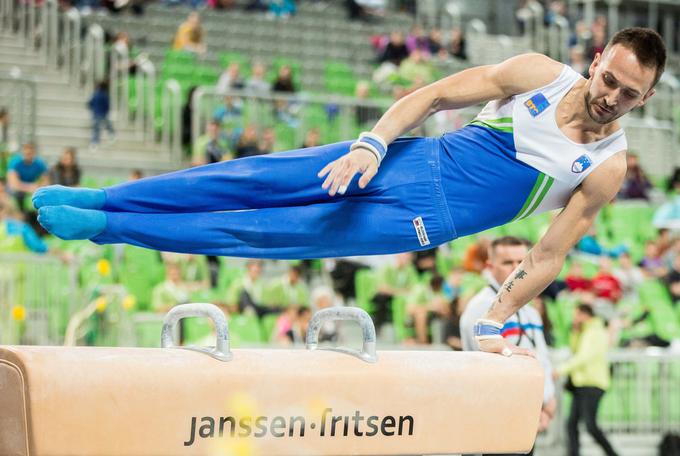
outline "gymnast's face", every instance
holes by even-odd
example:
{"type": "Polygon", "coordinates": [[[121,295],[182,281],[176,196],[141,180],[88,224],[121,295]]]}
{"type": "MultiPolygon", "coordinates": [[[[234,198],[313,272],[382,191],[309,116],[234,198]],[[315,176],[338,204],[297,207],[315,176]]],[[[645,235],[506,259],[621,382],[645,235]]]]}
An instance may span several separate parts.
{"type": "Polygon", "coordinates": [[[510,275],[516,267],[520,264],[527,254],[528,250],[525,245],[498,245],[491,249],[489,258],[487,261],[487,267],[498,284],[502,284],[510,275]]]}
{"type": "Polygon", "coordinates": [[[612,122],[635,108],[643,106],[648,99],[654,94],[653,86],[656,73],[656,68],[641,65],[634,53],[619,43],[605,49],[604,54],[597,54],[589,69],[589,86],[585,96],[586,109],[592,120],[599,124],[606,124],[612,122]]]}

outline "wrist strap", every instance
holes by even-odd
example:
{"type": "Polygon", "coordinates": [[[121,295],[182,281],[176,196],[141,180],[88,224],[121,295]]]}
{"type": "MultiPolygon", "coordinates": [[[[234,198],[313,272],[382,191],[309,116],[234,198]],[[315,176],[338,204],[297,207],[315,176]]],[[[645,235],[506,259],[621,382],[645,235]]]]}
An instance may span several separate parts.
{"type": "Polygon", "coordinates": [[[354,150],[361,147],[366,149],[373,153],[377,160],[379,166],[382,160],[385,156],[387,152],[387,144],[381,137],[371,132],[362,132],[357,140],[351,145],[350,150],[354,150]]]}
{"type": "Polygon", "coordinates": [[[474,335],[477,340],[497,339],[502,338],[501,331],[504,325],[501,323],[492,320],[484,319],[478,319],[474,326],[474,335]]]}

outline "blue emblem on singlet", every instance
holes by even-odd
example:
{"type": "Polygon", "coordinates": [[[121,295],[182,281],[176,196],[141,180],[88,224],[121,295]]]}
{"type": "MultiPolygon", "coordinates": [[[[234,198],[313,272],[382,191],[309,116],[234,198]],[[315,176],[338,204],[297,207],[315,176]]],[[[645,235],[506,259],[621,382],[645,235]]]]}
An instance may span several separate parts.
{"type": "Polygon", "coordinates": [[[588,155],[583,154],[573,162],[571,171],[574,173],[580,173],[584,171],[591,166],[592,162],[588,155]]]}
{"type": "Polygon", "coordinates": [[[533,118],[535,117],[547,108],[550,104],[549,102],[542,93],[538,93],[525,102],[523,103],[528,109],[533,118]]]}

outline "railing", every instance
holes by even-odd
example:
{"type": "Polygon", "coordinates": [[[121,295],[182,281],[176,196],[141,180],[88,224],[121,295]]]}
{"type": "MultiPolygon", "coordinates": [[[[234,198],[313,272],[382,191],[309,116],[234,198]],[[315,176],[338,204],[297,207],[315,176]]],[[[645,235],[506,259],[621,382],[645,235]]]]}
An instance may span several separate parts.
{"type": "Polygon", "coordinates": [[[0,105],[7,109],[12,120],[9,135],[11,141],[20,144],[35,141],[36,123],[36,112],[37,108],[36,99],[36,83],[33,81],[24,77],[21,73],[13,73],[15,74],[4,75],[0,74],[0,105]]]}
{"type": "Polygon", "coordinates": [[[81,33],[82,17],[75,7],[63,12],[59,12],[57,0],[0,0],[0,30],[14,34],[31,50],[36,51],[49,66],[61,69],[71,83],[91,92],[96,83],[109,77],[111,92],[112,115],[116,121],[133,122],[143,140],[151,142],[161,142],[169,148],[175,164],[179,165],[181,161],[181,91],[176,83],[165,83],[159,93],[164,104],[157,120],[156,69],[150,60],[137,62],[138,73],[135,80],[136,102],[132,107],[128,102],[131,90],[130,59],[127,48],[118,45],[113,48],[110,57],[106,55],[104,30],[97,24],[91,24],[83,37],[81,33]]]}
{"type": "Polygon", "coordinates": [[[203,134],[206,123],[210,120],[215,109],[223,103],[225,98],[231,98],[235,104],[242,104],[243,110],[249,112],[240,123],[253,123],[261,127],[269,127],[278,124],[286,124],[291,125],[295,135],[294,144],[301,144],[307,128],[319,126],[314,120],[308,118],[305,113],[307,108],[313,106],[322,107],[326,111],[330,111],[330,116],[337,120],[336,136],[340,139],[348,140],[353,138],[356,134],[356,127],[351,120],[355,115],[353,110],[360,106],[366,108],[375,110],[376,114],[375,121],[390,106],[392,102],[365,100],[360,100],[352,97],[332,96],[314,96],[302,94],[289,95],[281,93],[259,94],[242,90],[233,90],[225,92],[220,92],[214,87],[201,86],[195,90],[192,101],[193,114],[192,133],[192,140],[196,139],[203,134]],[[273,113],[276,102],[287,105],[284,113],[287,120],[281,120],[273,113]]]}
{"type": "Polygon", "coordinates": [[[77,277],[78,266],[73,263],[65,264],[56,257],[16,253],[18,254],[0,254],[0,329],[0,344],[36,344],[43,345],[60,344],[69,317],[80,305],[77,277]]]}

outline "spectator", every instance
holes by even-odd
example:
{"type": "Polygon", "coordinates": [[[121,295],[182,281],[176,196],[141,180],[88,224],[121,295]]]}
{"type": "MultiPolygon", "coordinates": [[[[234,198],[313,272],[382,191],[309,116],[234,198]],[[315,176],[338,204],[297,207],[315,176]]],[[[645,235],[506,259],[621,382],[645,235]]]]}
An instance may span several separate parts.
{"type": "Polygon", "coordinates": [[[165,264],[166,276],[165,281],[157,285],[153,288],[152,295],[151,307],[154,312],[162,313],[166,313],[174,306],[190,302],[190,297],[188,288],[182,281],[182,273],[180,264],[176,262],[168,262],[165,264]]]}
{"type": "Polygon", "coordinates": [[[454,28],[451,32],[447,48],[449,54],[454,57],[461,60],[467,60],[466,47],[466,43],[464,33],[461,28],[454,28]]]}
{"type": "Polygon", "coordinates": [[[429,327],[430,323],[437,317],[443,317],[447,315],[449,302],[443,292],[443,277],[434,274],[427,285],[423,284],[416,284],[408,295],[406,311],[409,319],[408,326],[412,326],[415,331],[415,341],[420,344],[430,344],[429,327]]]}
{"type": "Polygon", "coordinates": [[[216,10],[226,10],[234,8],[236,5],[236,0],[208,0],[207,5],[209,5],[207,6],[216,10]]]}
{"type": "Polygon", "coordinates": [[[627,168],[625,179],[621,188],[617,196],[622,199],[640,199],[649,200],[648,191],[653,187],[640,165],[637,155],[629,152],[626,156],[627,168]]]}
{"type": "Polygon", "coordinates": [[[276,143],[276,134],[274,128],[268,127],[264,129],[261,138],[258,145],[260,155],[261,154],[266,154],[274,152],[276,143]]]}
{"type": "Polygon", "coordinates": [[[191,52],[199,54],[203,54],[207,51],[204,39],[204,35],[199,14],[193,10],[189,15],[186,21],[179,26],[173,42],[173,49],[191,52]]]}
{"type": "Polygon", "coordinates": [[[284,276],[274,280],[269,286],[269,294],[275,305],[282,307],[309,307],[310,303],[310,295],[308,287],[301,277],[301,268],[296,265],[292,265],[284,276]]]}
{"type": "Polygon", "coordinates": [[[591,62],[597,54],[602,54],[606,45],[606,30],[604,26],[598,22],[594,22],[591,27],[591,37],[590,46],[587,53],[587,57],[591,62]]]}
{"type": "Polygon", "coordinates": [[[292,93],[296,92],[296,88],[293,82],[292,75],[292,71],[290,65],[282,65],[279,69],[276,79],[273,86],[273,91],[278,92],[287,92],[292,93]]]}
{"type": "Polygon", "coordinates": [[[622,295],[621,285],[615,276],[612,271],[612,260],[606,256],[602,256],[599,260],[599,270],[591,280],[591,290],[597,300],[594,303],[597,314],[603,317],[607,322],[617,317],[614,305],[618,302],[622,295]]]}
{"type": "Polygon", "coordinates": [[[318,128],[312,128],[308,130],[302,145],[301,148],[305,148],[314,147],[321,145],[321,137],[320,132],[318,128]]]}
{"type": "MultiPolygon", "coordinates": [[[[495,299],[504,283],[511,279],[513,273],[527,255],[529,248],[527,241],[511,236],[494,239],[488,250],[488,260],[486,264],[485,275],[488,285],[475,295],[468,303],[460,319],[460,331],[463,350],[468,351],[475,351],[480,349],[474,335],[474,326],[477,320],[483,317],[493,304],[495,299]]],[[[552,367],[543,333],[543,323],[539,314],[535,308],[525,305],[507,319],[501,331],[503,337],[519,347],[534,351],[544,370],[544,379],[543,402],[539,425],[539,431],[544,431],[554,415],[556,406],[555,397],[555,388],[552,379],[552,367]]]]}
{"type": "Polygon", "coordinates": [[[287,19],[291,16],[296,14],[297,7],[295,1],[291,0],[270,0],[269,7],[269,16],[274,18],[287,19]]]}
{"type": "Polygon", "coordinates": [[[671,183],[673,191],[673,195],[669,199],[669,200],[656,209],[652,219],[652,224],[658,228],[676,231],[680,230],[680,179],[678,179],[674,176],[671,183]]]}
{"type": "Polygon", "coordinates": [[[432,56],[437,55],[444,47],[442,43],[442,35],[441,30],[437,28],[433,28],[430,32],[427,38],[427,53],[432,56]]]}
{"type": "Polygon", "coordinates": [[[268,94],[271,90],[271,85],[266,79],[266,70],[265,65],[259,62],[255,62],[252,66],[250,78],[246,81],[245,86],[247,90],[259,95],[264,95],[268,94]]]}
{"type": "Polygon", "coordinates": [[[4,150],[8,147],[9,137],[9,125],[10,119],[8,110],[4,107],[0,107],[0,149],[4,150]]]}
{"type": "Polygon", "coordinates": [[[672,266],[668,272],[663,279],[663,280],[667,287],[672,299],[674,302],[680,300],[680,255],[676,255],[673,261],[672,266]]]}
{"type": "Polygon", "coordinates": [[[268,10],[269,7],[266,1],[267,0],[249,0],[247,4],[245,6],[245,10],[250,12],[257,11],[263,12],[268,10]]]}
{"type": "Polygon", "coordinates": [[[583,48],[579,44],[574,46],[569,49],[569,64],[573,70],[585,77],[587,75],[589,67],[589,62],[586,61],[586,59],[583,48]]]}
{"type": "Polygon", "coordinates": [[[223,105],[216,108],[213,114],[213,120],[220,122],[226,127],[233,127],[241,121],[242,117],[242,108],[240,100],[236,100],[231,96],[225,96],[223,105]]]}
{"type": "Polygon", "coordinates": [[[416,50],[418,50],[425,55],[429,55],[429,41],[423,30],[418,24],[412,26],[409,34],[406,38],[405,43],[407,49],[410,55],[416,50]]]}
{"type": "Polygon", "coordinates": [[[129,181],[135,181],[144,178],[144,173],[142,170],[138,169],[133,169],[130,173],[128,180],[129,181]]]}
{"type": "Polygon", "coordinates": [[[261,155],[258,143],[258,134],[257,127],[253,124],[248,124],[245,128],[239,138],[235,149],[236,153],[236,158],[240,158],[258,155],[261,155]]]}
{"type": "Polygon", "coordinates": [[[487,263],[489,247],[491,242],[488,238],[481,238],[471,245],[465,250],[462,262],[463,269],[468,272],[481,273],[485,268],[487,263]]]}
{"type": "MultiPolygon", "coordinates": [[[[326,286],[318,286],[311,292],[311,308],[314,312],[334,306],[335,297],[332,289],[326,286]]],[[[337,340],[338,336],[338,331],[337,322],[333,321],[328,321],[320,328],[319,338],[319,342],[331,341],[332,342],[337,340]]]]}
{"type": "Polygon", "coordinates": [[[370,83],[367,81],[358,81],[355,90],[355,96],[358,100],[358,104],[355,109],[355,119],[357,124],[361,126],[368,124],[372,124],[380,118],[383,112],[378,108],[361,104],[361,103],[370,99],[370,83]]]}
{"type": "Polygon", "coordinates": [[[425,61],[424,53],[418,47],[411,52],[410,56],[402,61],[399,67],[398,73],[400,77],[412,83],[420,80],[428,84],[433,78],[433,70],[429,63],[425,61]]]}
{"type": "Polygon", "coordinates": [[[240,75],[240,65],[236,62],[231,62],[227,67],[222,73],[219,78],[216,88],[219,93],[224,93],[230,90],[238,89],[242,89],[245,85],[240,75]]]}
{"type": "Polygon", "coordinates": [[[569,290],[573,292],[585,292],[590,291],[592,285],[590,280],[586,278],[583,272],[582,266],[579,261],[573,261],[565,278],[565,282],[569,290]]]}
{"type": "Polygon", "coordinates": [[[24,222],[23,216],[10,201],[10,199],[0,200],[0,230],[3,234],[0,238],[0,252],[22,252],[29,251],[41,254],[48,252],[48,247],[37,234],[30,225],[24,222]]]}
{"type": "Polygon", "coordinates": [[[270,313],[279,313],[281,309],[272,308],[264,305],[263,300],[265,288],[265,283],[261,276],[262,272],[262,260],[250,259],[246,264],[246,275],[238,279],[233,282],[229,291],[229,302],[236,305],[239,312],[251,312],[260,317],[270,313]]]}
{"type": "Polygon", "coordinates": [[[408,57],[409,52],[405,43],[403,34],[399,31],[393,31],[390,35],[388,43],[379,59],[380,63],[388,62],[397,67],[401,64],[402,61],[408,57]]]}
{"type": "Polygon", "coordinates": [[[49,180],[52,185],[60,185],[72,187],[76,187],[80,185],[81,171],[76,158],[76,149],[72,147],[68,147],[64,151],[58,163],[52,167],[49,173],[49,180]]]}
{"type": "Polygon", "coordinates": [[[597,239],[597,228],[593,224],[586,234],[578,243],[576,247],[577,250],[584,253],[597,256],[606,255],[616,258],[628,250],[626,246],[622,244],[620,244],[613,248],[609,249],[603,247],[597,239]]]}
{"type": "Polygon", "coordinates": [[[182,109],[182,145],[184,148],[186,153],[190,153],[193,118],[193,96],[198,86],[191,86],[187,96],[187,100],[182,109]]]}
{"type": "Polygon", "coordinates": [[[641,269],[632,262],[630,255],[631,254],[625,253],[619,257],[619,266],[614,271],[614,275],[620,283],[623,298],[630,299],[635,299],[637,296],[637,290],[644,280],[644,275],[641,269]]]}
{"type": "Polygon", "coordinates": [[[345,0],[345,4],[347,9],[349,20],[362,20],[370,22],[385,16],[385,0],[345,0]]]}
{"type": "Polygon", "coordinates": [[[100,135],[101,127],[104,126],[112,139],[114,138],[114,129],[108,117],[110,108],[110,103],[108,89],[108,84],[105,80],[98,83],[94,92],[88,103],[88,106],[92,114],[93,124],[91,143],[94,147],[98,146],[100,141],[100,135]]]}
{"type": "Polygon", "coordinates": [[[581,420],[585,421],[587,430],[608,456],[616,456],[617,454],[597,424],[597,413],[601,398],[610,385],[610,371],[607,359],[608,343],[608,333],[602,321],[595,316],[591,307],[581,303],[575,311],[570,339],[570,347],[573,355],[568,361],[557,368],[555,376],[568,375],[567,390],[572,392],[572,400],[571,409],[567,425],[569,455],[578,455],[580,450],[578,425],[581,420]]]}
{"type": "Polygon", "coordinates": [[[392,321],[392,301],[395,297],[402,296],[407,296],[412,289],[418,282],[417,272],[413,264],[413,254],[409,252],[398,254],[394,256],[395,264],[389,264],[384,266],[378,271],[377,292],[373,299],[375,306],[374,320],[376,328],[380,330],[381,326],[386,323],[392,321]]]}
{"type": "Polygon", "coordinates": [[[221,126],[218,121],[214,120],[207,123],[205,134],[199,137],[195,142],[192,154],[192,165],[195,166],[204,164],[215,163],[232,158],[229,150],[229,146],[227,138],[221,130],[221,126]]]}
{"type": "Polygon", "coordinates": [[[645,244],[644,255],[639,265],[644,273],[648,276],[659,278],[664,276],[667,271],[662,258],[659,253],[657,244],[653,241],[647,241],[645,244]]]}
{"type": "Polygon", "coordinates": [[[449,301],[448,311],[445,322],[444,329],[444,343],[450,347],[453,351],[462,351],[462,342],[460,330],[460,318],[464,310],[464,301],[457,296],[457,297],[449,301]]]}
{"type": "Polygon", "coordinates": [[[23,145],[22,155],[15,156],[9,160],[7,178],[7,188],[16,200],[17,206],[21,211],[26,211],[24,201],[27,195],[33,193],[39,187],[45,184],[47,179],[46,173],[47,167],[44,161],[36,156],[36,151],[34,143],[27,143],[23,145]]]}

